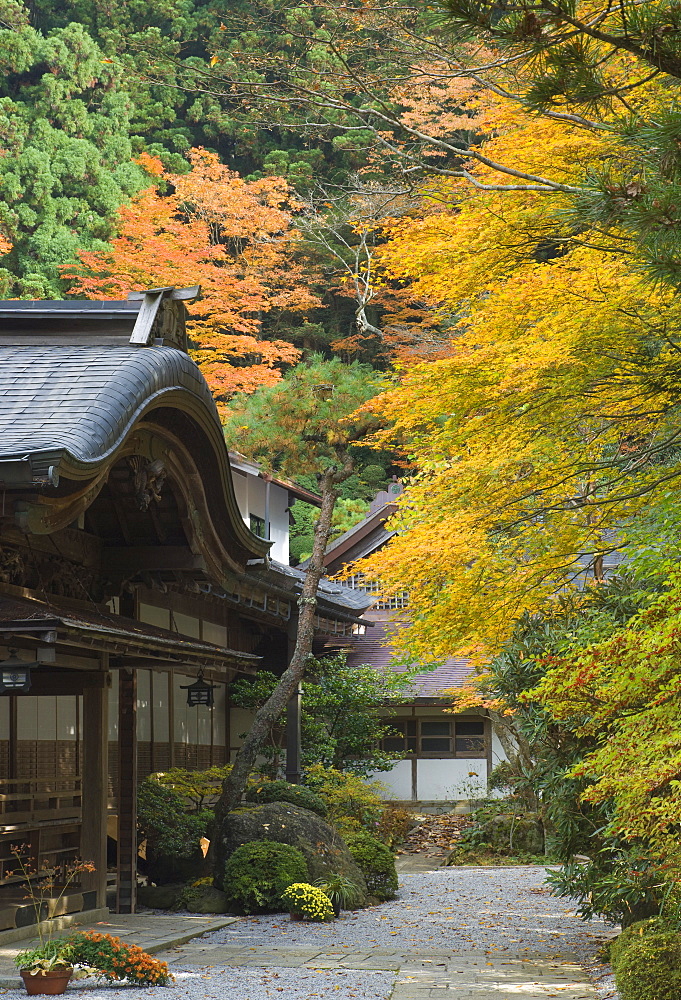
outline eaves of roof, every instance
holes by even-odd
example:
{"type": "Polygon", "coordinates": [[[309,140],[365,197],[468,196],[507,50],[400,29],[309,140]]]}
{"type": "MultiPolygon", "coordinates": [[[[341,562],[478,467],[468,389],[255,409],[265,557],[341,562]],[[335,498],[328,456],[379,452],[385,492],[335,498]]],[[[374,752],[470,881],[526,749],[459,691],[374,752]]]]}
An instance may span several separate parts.
{"type": "Polygon", "coordinates": [[[43,602],[0,595],[0,636],[4,642],[10,637],[36,638],[51,642],[67,641],[92,649],[141,659],[166,664],[220,668],[228,666],[257,667],[261,658],[255,655],[226,648],[143,623],[138,620],[94,610],[88,611],[75,610],[72,606],[63,606],[56,600],[43,602]]]}

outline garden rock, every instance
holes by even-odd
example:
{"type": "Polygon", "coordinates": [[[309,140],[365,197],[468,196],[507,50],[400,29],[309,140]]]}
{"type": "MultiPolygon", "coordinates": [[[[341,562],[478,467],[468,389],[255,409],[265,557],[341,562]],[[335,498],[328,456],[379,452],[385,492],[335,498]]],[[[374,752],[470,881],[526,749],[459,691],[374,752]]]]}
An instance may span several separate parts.
{"type": "Polygon", "coordinates": [[[239,846],[253,841],[267,840],[288,844],[299,849],[304,856],[308,865],[311,882],[336,874],[340,874],[354,881],[359,887],[361,898],[357,905],[364,906],[368,904],[368,894],[365,880],[339,833],[325,821],[310,811],[288,803],[274,802],[251,808],[237,809],[226,816],[219,834],[221,855],[225,862],[239,846]]]}
{"type": "Polygon", "coordinates": [[[176,904],[184,888],[183,884],[176,884],[172,885],[150,886],[138,886],[137,897],[139,904],[154,909],[172,909],[176,904]]]}
{"type": "Polygon", "coordinates": [[[542,824],[536,813],[527,813],[519,815],[512,813],[502,813],[486,820],[480,826],[480,839],[495,849],[501,851],[525,852],[535,855],[544,854],[544,833],[542,824]]]}
{"type": "Polygon", "coordinates": [[[199,914],[221,914],[229,911],[229,898],[226,893],[210,885],[193,886],[189,891],[185,890],[183,897],[186,908],[189,912],[199,914]]]}

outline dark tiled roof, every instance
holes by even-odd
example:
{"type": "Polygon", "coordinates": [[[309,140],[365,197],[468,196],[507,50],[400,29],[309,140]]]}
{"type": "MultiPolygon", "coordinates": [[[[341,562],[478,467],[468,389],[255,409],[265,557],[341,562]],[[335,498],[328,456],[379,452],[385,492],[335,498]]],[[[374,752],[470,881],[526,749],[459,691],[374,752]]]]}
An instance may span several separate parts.
{"type": "MultiPolygon", "coordinates": [[[[400,628],[400,625],[377,616],[371,615],[375,627],[368,629],[365,635],[353,637],[352,648],[348,656],[348,666],[355,666],[369,664],[380,670],[388,669],[398,673],[403,673],[413,665],[407,666],[395,662],[393,649],[390,645],[390,633],[400,628]]],[[[408,691],[413,698],[438,698],[444,690],[460,687],[473,670],[469,661],[463,658],[450,658],[432,671],[425,671],[415,676],[408,691]]]]}
{"type": "MultiPolygon", "coordinates": [[[[323,577],[320,582],[318,589],[318,596],[321,612],[325,602],[332,606],[343,607],[357,615],[361,615],[374,601],[374,597],[366,592],[346,586],[340,583],[323,577]]],[[[296,591],[301,589],[307,574],[298,568],[285,565],[272,560],[270,564],[272,571],[280,575],[296,591]]]]}
{"type": "Polygon", "coordinates": [[[0,635],[21,631],[34,627],[35,631],[54,630],[76,635],[92,644],[94,648],[106,649],[109,645],[124,646],[141,655],[176,662],[197,663],[214,661],[217,666],[227,662],[239,662],[256,667],[261,657],[225,648],[132,619],[94,609],[85,610],[63,605],[56,598],[47,602],[17,598],[0,594],[0,635]]]}
{"type": "Polygon", "coordinates": [[[30,456],[34,476],[45,476],[52,465],[58,473],[60,461],[68,455],[69,464],[84,470],[94,467],[120,444],[141,414],[151,406],[162,405],[164,396],[173,390],[182,389],[194,395],[219,419],[215,405],[205,382],[193,361],[181,351],[170,347],[74,347],[49,345],[37,347],[21,346],[0,346],[0,462],[30,456]]]}

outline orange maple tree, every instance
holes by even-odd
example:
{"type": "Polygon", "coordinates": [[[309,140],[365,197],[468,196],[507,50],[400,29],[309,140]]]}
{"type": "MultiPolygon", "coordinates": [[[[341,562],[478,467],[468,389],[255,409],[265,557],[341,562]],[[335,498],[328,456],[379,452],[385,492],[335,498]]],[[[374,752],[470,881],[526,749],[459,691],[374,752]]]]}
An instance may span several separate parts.
{"type": "Polygon", "coordinates": [[[274,176],[248,182],[222,164],[213,152],[194,148],[189,155],[191,170],[183,175],[166,174],[159,160],[144,153],[139,162],[154,179],[154,184],[120,209],[120,226],[109,250],[79,252],[80,267],[64,269],[74,294],[92,298],[124,298],[129,291],[152,287],[201,285],[201,296],[190,304],[192,353],[218,402],[227,400],[237,391],[249,392],[279,380],[281,366],[296,362],[301,352],[284,340],[262,338],[263,315],[273,312],[303,314],[317,303],[292,252],[297,236],[292,219],[298,206],[285,180],[274,176]]]}

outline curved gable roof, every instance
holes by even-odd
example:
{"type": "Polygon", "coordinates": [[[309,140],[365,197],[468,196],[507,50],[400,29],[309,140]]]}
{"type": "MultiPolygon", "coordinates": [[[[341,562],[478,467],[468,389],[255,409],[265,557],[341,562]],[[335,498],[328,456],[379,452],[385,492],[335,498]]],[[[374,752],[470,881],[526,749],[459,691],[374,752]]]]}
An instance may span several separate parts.
{"type": "Polygon", "coordinates": [[[0,462],[30,456],[34,478],[46,476],[51,466],[57,474],[69,473],[81,478],[93,473],[123,442],[136,422],[152,409],[165,404],[170,394],[187,393],[219,427],[217,410],[207,385],[193,361],[180,350],[161,346],[141,349],[127,346],[115,347],[13,346],[0,348],[0,462]]]}

